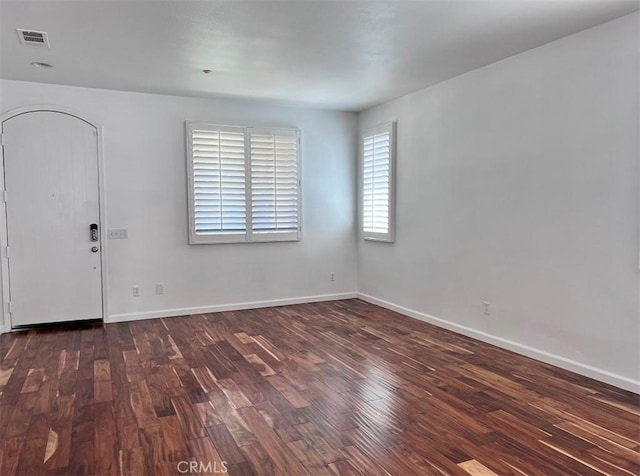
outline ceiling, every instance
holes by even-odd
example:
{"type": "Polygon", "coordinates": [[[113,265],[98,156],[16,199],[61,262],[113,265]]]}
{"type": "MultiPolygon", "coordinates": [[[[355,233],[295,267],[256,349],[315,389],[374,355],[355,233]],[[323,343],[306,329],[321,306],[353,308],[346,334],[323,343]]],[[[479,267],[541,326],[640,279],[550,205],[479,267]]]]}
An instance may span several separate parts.
{"type": "Polygon", "coordinates": [[[284,103],[356,111],[436,83],[465,72],[638,10],[639,0],[480,0],[362,1],[119,1],[107,0],[55,1],[0,1],[0,78],[112,89],[204,97],[236,97],[268,99],[284,103]],[[47,31],[51,49],[20,45],[15,28],[47,31]],[[45,70],[30,66],[33,61],[51,63],[53,68],[45,70]],[[203,74],[202,69],[213,70],[209,75],[203,74]]]}

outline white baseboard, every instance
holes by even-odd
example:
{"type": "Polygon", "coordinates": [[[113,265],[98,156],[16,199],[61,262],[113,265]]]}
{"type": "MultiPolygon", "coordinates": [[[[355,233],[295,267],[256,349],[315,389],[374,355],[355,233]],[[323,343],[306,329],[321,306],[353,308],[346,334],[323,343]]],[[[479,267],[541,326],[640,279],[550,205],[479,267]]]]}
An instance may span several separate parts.
{"type": "Polygon", "coordinates": [[[0,325],[0,334],[1,336],[4,332],[4,325],[0,325]]]}
{"type": "Polygon", "coordinates": [[[320,295],[259,301],[214,305],[209,306],[168,309],[135,313],[115,314],[110,316],[105,322],[122,322],[148,319],[218,312],[261,308],[306,303],[358,298],[358,292],[354,292],[320,295]]]}
{"type": "Polygon", "coordinates": [[[358,297],[365,301],[405,315],[455,332],[535,359],[618,387],[636,393],[640,393],[640,381],[635,380],[601,369],[541,350],[483,332],[442,319],[371,296],[358,292],[358,297]]]}

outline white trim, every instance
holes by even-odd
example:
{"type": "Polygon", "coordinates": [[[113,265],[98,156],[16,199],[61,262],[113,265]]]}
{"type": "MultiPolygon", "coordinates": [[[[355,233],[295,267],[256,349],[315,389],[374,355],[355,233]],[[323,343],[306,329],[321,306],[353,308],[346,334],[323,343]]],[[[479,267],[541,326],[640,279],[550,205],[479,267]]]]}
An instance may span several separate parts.
{"type": "MultiPolygon", "coordinates": [[[[249,242],[253,240],[253,235],[252,231],[253,225],[253,215],[252,211],[253,205],[253,192],[251,156],[251,150],[250,127],[245,127],[244,132],[245,160],[244,164],[245,166],[245,222],[246,232],[245,239],[249,242]]],[[[191,192],[191,196],[193,197],[193,192],[191,192]]]]}
{"type": "MultiPolygon", "coordinates": [[[[7,202],[3,202],[0,206],[0,248],[2,252],[0,268],[0,313],[2,317],[0,321],[3,325],[3,329],[11,330],[11,325],[9,307],[10,307],[9,296],[9,276],[8,257],[9,251],[7,247],[8,241],[7,230],[6,207],[7,202]]],[[[5,187],[4,170],[4,146],[0,147],[0,186],[5,187]]],[[[5,119],[4,114],[0,116],[0,134],[3,134],[3,123],[5,119]]],[[[4,136],[2,136],[2,142],[4,145],[4,136]]]]}
{"type": "Polygon", "coordinates": [[[208,306],[170,309],[133,313],[115,314],[109,317],[108,322],[120,322],[189,315],[261,308],[318,302],[348,299],[353,299],[358,297],[358,292],[350,292],[279,299],[236,303],[212,305],[208,306]]]}
{"type": "Polygon", "coordinates": [[[2,335],[3,334],[5,330],[5,326],[4,325],[0,325],[0,335],[2,335]]]}
{"type": "Polygon", "coordinates": [[[102,317],[103,323],[108,315],[108,262],[108,240],[106,196],[106,175],[104,165],[104,143],[103,139],[104,130],[102,126],[95,125],[97,136],[97,149],[98,171],[99,211],[100,233],[101,269],[102,289],[102,317]]]}
{"type": "MultiPolygon", "coordinates": [[[[102,321],[108,316],[108,273],[107,256],[108,250],[106,208],[105,179],[103,155],[103,128],[96,123],[77,111],[62,106],[42,105],[32,105],[13,109],[0,114],[0,134],[3,129],[3,123],[14,117],[31,112],[51,112],[69,115],[83,121],[93,127],[96,133],[98,177],[99,206],[101,271],[102,291],[102,321]]],[[[1,262],[1,285],[0,290],[1,296],[0,317],[0,324],[4,322],[3,328],[7,332],[12,329],[10,314],[3,309],[9,295],[9,277],[7,257],[2,257],[1,262]]],[[[6,247],[8,241],[6,223],[6,202],[0,206],[0,247],[6,247]]],[[[4,151],[0,147],[0,185],[4,186],[4,151]]]]}
{"type": "Polygon", "coordinates": [[[560,356],[471,328],[464,326],[411,309],[362,293],[358,293],[358,297],[367,302],[437,326],[496,346],[576,373],[636,393],[640,393],[640,381],[635,380],[601,369],[560,356]]]}

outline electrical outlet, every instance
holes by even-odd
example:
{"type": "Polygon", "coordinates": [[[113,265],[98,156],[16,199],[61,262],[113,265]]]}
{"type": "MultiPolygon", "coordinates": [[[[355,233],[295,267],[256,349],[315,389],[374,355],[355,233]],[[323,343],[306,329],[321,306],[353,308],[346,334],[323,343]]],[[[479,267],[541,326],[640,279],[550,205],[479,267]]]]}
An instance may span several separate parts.
{"type": "Polygon", "coordinates": [[[333,281],[331,282],[335,281],[335,274],[336,273],[332,272],[330,274],[329,280],[330,278],[330,281],[333,281]]]}
{"type": "Polygon", "coordinates": [[[484,315],[489,316],[491,312],[491,305],[489,302],[485,302],[483,303],[484,309],[484,315]]]}
{"type": "Polygon", "coordinates": [[[164,284],[162,283],[157,283],[156,286],[156,295],[160,295],[164,294],[164,284]]]}
{"type": "Polygon", "coordinates": [[[134,286],[132,289],[132,293],[133,297],[139,297],[140,295],[140,290],[139,286],[134,286]]]}

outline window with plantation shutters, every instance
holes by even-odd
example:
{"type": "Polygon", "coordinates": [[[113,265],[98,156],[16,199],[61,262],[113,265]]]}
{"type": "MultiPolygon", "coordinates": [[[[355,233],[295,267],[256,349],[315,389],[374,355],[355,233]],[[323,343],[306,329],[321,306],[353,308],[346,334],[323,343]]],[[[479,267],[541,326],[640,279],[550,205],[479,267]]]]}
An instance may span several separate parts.
{"type": "Polygon", "coordinates": [[[249,129],[251,155],[251,192],[252,232],[256,239],[266,238],[279,239],[295,238],[298,234],[299,228],[298,210],[299,194],[298,163],[298,132],[294,130],[249,129]]]}
{"type": "Polygon", "coordinates": [[[235,127],[213,126],[205,124],[190,124],[189,132],[192,162],[191,172],[192,194],[192,231],[194,242],[221,241],[231,241],[244,238],[246,234],[246,204],[245,133],[243,128],[235,127]]]}
{"type": "Polygon", "coordinates": [[[299,131],[286,129],[259,129],[237,126],[226,126],[198,123],[187,123],[187,150],[189,177],[189,206],[190,222],[189,239],[191,244],[237,242],[299,240],[300,233],[299,131]]]}
{"type": "Polygon", "coordinates": [[[362,160],[361,164],[362,184],[362,198],[361,205],[363,239],[370,240],[393,242],[395,238],[394,221],[395,206],[394,191],[395,155],[395,123],[390,123],[364,131],[362,138],[362,160]]]}

